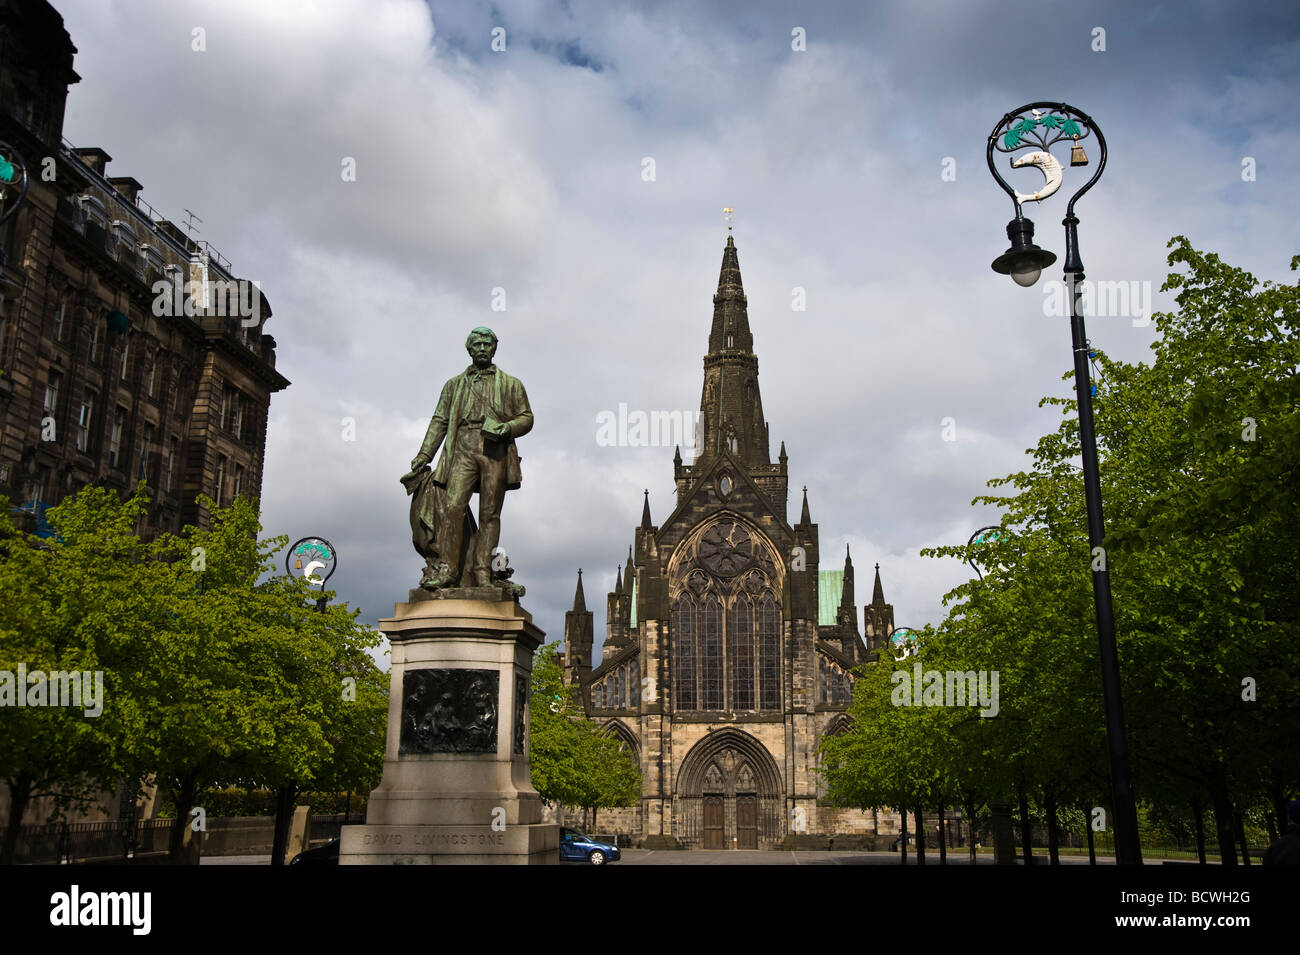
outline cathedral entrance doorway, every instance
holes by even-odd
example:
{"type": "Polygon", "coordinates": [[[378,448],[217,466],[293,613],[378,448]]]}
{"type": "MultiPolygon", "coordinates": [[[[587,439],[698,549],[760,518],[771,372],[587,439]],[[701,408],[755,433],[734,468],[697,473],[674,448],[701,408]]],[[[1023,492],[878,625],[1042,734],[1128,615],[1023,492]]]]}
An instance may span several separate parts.
{"type": "Polygon", "coordinates": [[[779,842],[784,836],[783,802],[779,775],[775,762],[760,741],[744,732],[728,728],[710,734],[694,746],[683,761],[674,802],[674,832],[683,844],[705,849],[756,849],[779,842]]]}
{"type": "Polygon", "coordinates": [[[753,794],[737,795],[737,848],[742,849],[758,849],[758,798],[753,794]]]}
{"type": "Polygon", "coordinates": [[[724,841],[725,835],[725,797],[720,795],[705,795],[703,799],[704,821],[704,849],[725,849],[724,841]]]}

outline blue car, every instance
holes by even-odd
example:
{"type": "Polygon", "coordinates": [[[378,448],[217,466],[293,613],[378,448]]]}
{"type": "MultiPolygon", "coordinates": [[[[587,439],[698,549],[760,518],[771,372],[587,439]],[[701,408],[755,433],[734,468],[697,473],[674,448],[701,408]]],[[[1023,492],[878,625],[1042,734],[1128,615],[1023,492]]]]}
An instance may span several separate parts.
{"type": "Polygon", "coordinates": [[[579,831],[562,826],[560,835],[559,856],[561,862],[583,862],[593,865],[602,865],[612,861],[619,861],[621,857],[620,851],[616,846],[593,840],[579,831]]]}

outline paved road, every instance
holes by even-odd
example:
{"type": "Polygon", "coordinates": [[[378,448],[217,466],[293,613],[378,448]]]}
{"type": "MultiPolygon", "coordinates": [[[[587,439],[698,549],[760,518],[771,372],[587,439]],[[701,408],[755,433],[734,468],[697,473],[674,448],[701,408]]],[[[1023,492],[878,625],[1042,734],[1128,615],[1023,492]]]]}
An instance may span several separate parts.
{"type": "MultiPolygon", "coordinates": [[[[685,850],[661,851],[638,849],[623,849],[621,865],[900,865],[898,853],[883,851],[785,851],[763,850],[697,851],[685,850]]],[[[965,849],[948,852],[946,865],[969,865],[969,858],[965,849]]],[[[1088,858],[1061,855],[1061,864],[1088,864],[1088,858]]],[[[926,865],[939,865],[938,852],[927,852],[926,865]]],[[[993,865],[992,855],[982,853],[976,863],[980,865],[993,865]]],[[[909,852],[908,866],[916,865],[916,856],[909,852]]],[[[1113,864],[1114,859],[1098,858],[1099,864],[1113,864]]],[[[1047,857],[1045,852],[1040,859],[1046,865],[1047,857]]]]}
{"type": "MultiPolygon", "coordinates": [[[[900,865],[897,853],[858,851],[807,851],[747,850],[713,851],[623,849],[621,865],[900,865]]],[[[270,865],[270,855],[205,857],[200,862],[204,865],[270,865]]],[[[969,865],[968,854],[963,848],[948,853],[947,865],[969,865]]],[[[1061,864],[1088,864],[1087,857],[1061,855],[1061,864]]],[[[991,854],[980,854],[977,865],[993,865],[991,854]]],[[[937,852],[927,852],[927,865],[939,865],[937,852]]],[[[1113,865],[1114,858],[1098,857],[1099,864],[1113,865]]],[[[916,865],[915,854],[909,853],[908,866],[916,865]]],[[[1047,855],[1035,856],[1046,865],[1047,855]]]]}

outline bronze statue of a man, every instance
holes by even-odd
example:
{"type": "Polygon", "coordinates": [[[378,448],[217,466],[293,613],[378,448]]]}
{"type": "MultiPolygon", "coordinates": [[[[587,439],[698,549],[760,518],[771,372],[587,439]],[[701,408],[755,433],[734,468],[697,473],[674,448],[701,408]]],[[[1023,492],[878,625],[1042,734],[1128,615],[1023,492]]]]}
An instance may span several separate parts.
{"type": "MultiPolygon", "coordinates": [[[[514,439],[530,432],[534,419],[523,384],[492,364],[499,340],[488,327],[476,327],[465,342],[473,364],[446,382],[420,449],[403,481],[410,491],[419,484],[440,444],[443,450],[431,477],[431,493],[417,497],[411,520],[415,531],[417,518],[433,531],[437,541],[431,547],[421,548],[418,530],[415,535],[416,549],[426,556],[426,568],[420,586],[430,591],[459,586],[466,570],[473,586],[493,586],[491,560],[500,538],[500,515],[506,491],[521,486],[520,460],[514,439]],[[479,497],[477,533],[467,515],[469,498],[477,490],[479,497]]],[[[518,593],[523,589],[510,585],[518,593]]]]}

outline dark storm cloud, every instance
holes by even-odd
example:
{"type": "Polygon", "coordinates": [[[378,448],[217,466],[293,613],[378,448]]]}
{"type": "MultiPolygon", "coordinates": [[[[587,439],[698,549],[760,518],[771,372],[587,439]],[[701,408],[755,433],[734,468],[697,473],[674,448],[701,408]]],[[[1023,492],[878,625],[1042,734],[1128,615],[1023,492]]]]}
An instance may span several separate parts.
{"type": "MultiPolygon", "coordinates": [[[[672,447],[600,447],[595,424],[601,411],[696,408],[725,230],[720,209],[732,207],[774,457],[783,438],[790,456],[792,518],[805,483],[827,556],[850,542],[860,578],[877,562],[900,624],[940,620],[940,597],[970,569],[918,557],[920,547],[963,541],[996,513],[969,505],[988,480],[1028,466],[1023,451],[1060,418],[1037,399],[1067,393],[1068,325],[1044,314],[1045,284],[1023,291],[988,270],[1013,210],[984,167],[985,138],[1003,112],[1035,99],[1065,99],[1099,119],[1111,146],[1105,178],[1077,207],[1088,277],[1162,284],[1168,237],[1178,233],[1263,277],[1284,278],[1293,252],[1298,143],[1289,108],[1300,64],[1300,35],[1292,4],[970,3],[702,4],[330,2],[57,2],[79,51],[65,132],[78,145],[101,145],[115,157],[109,172],[141,179],[148,200],[175,218],[194,208],[204,232],[272,301],[280,369],[295,385],[272,401],[262,517],[269,533],[328,536],[341,552],[334,586],[373,624],[418,578],[399,476],[415,454],[442,383],[468,363],[461,344],[469,327],[486,323],[501,335],[500,366],[526,383],[538,424],[520,443],[525,485],[506,499],[502,535],[538,625],[558,640],[580,565],[600,635],[605,601],[648,490],[656,523],[673,510],[672,447]],[[1243,158],[1257,161],[1257,181],[1242,181],[1243,158]],[[356,419],[356,442],[343,441],[343,418],[356,419]],[[196,27],[206,29],[206,53],[191,49],[196,27]],[[490,49],[496,26],[505,28],[505,52],[490,49]],[[356,182],[340,177],[346,158],[356,160],[356,182]],[[945,418],[955,420],[956,441],[941,439],[945,418]],[[793,311],[794,289],[804,289],[807,311],[793,311]],[[1106,52],[1093,52],[1097,27],[1105,30],[1106,52]],[[808,50],[790,48],[798,27],[808,50]]],[[[1099,316],[1088,323],[1094,344],[1121,358],[1144,358],[1154,329],[1099,316]]],[[[1042,245],[1061,254],[1062,198],[1030,214],[1042,245]]],[[[1038,174],[1017,171],[1018,189],[1038,174]]]]}

